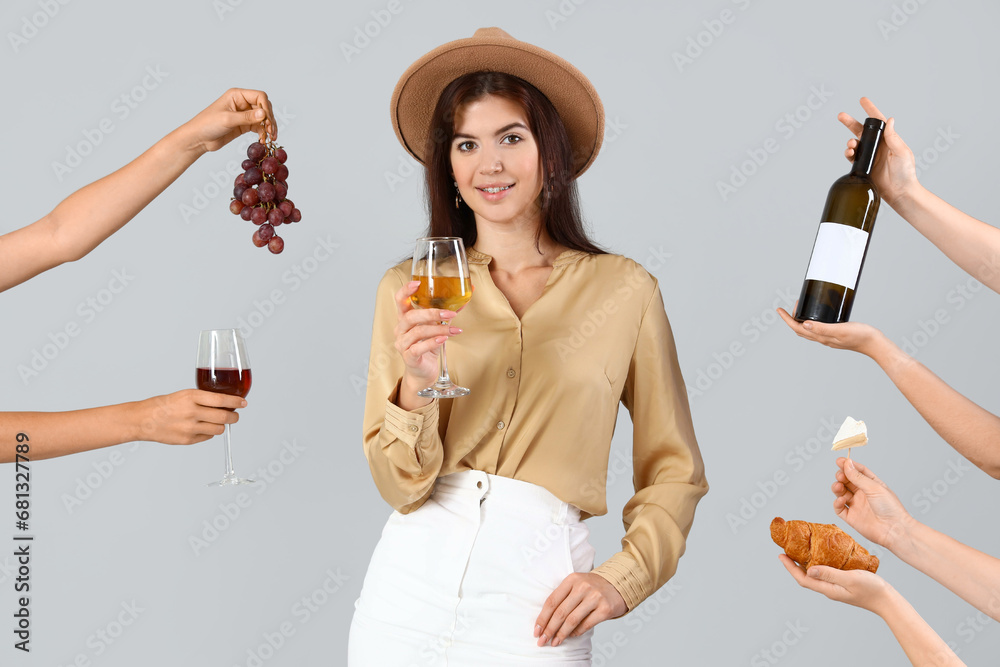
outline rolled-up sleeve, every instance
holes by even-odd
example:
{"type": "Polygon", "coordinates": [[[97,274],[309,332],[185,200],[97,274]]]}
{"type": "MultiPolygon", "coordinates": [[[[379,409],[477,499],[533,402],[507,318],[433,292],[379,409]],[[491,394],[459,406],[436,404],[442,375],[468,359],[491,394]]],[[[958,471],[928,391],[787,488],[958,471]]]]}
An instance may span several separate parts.
{"type": "Polygon", "coordinates": [[[395,509],[405,514],[419,507],[429,497],[443,462],[443,448],[439,428],[438,400],[412,411],[405,411],[396,404],[404,365],[394,346],[397,311],[394,296],[403,284],[405,276],[394,267],[383,276],[377,291],[366,393],[363,435],[364,450],[375,483],[382,497],[395,509]]]}
{"type": "Polygon", "coordinates": [[[692,523],[697,503],[708,491],[703,462],[696,440],[685,388],[678,361],[673,336],[655,280],[653,292],[645,308],[621,400],[629,411],[633,422],[633,461],[635,494],[623,508],[624,537],[621,551],[593,570],[613,584],[622,596],[630,611],[669,580],[675,574],[692,523]]]}

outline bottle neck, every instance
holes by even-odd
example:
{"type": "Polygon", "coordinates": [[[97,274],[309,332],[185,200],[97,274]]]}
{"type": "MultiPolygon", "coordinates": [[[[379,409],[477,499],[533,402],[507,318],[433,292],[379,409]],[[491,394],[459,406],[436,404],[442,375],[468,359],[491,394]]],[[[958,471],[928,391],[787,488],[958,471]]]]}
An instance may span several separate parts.
{"type": "Polygon", "coordinates": [[[854,162],[850,174],[857,176],[866,176],[870,175],[885,126],[884,122],[878,119],[868,118],[865,122],[858,146],[855,150],[854,162]]]}

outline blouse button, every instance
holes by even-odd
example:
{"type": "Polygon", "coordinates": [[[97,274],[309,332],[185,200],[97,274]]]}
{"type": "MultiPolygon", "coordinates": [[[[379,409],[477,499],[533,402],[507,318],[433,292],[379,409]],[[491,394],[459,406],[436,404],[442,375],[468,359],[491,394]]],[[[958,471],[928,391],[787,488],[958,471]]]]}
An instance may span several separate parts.
{"type": "Polygon", "coordinates": [[[418,431],[418,427],[415,425],[411,425],[409,428],[412,432],[416,432],[418,431]]]}
{"type": "Polygon", "coordinates": [[[512,368],[510,368],[507,372],[507,376],[510,378],[514,378],[516,375],[516,371],[512,368]]]}
{"type": "Polygon", "coordinates": [[[483,481],[477,481],[477,488],[481,489],[483,485],[482,482],[483,481]]]}
{"type": "Polygon", "coordinates": [[[504,428],[505,424],[503,421],[498,421],[496,426],[498,430],[499,430],[504,428]]]}

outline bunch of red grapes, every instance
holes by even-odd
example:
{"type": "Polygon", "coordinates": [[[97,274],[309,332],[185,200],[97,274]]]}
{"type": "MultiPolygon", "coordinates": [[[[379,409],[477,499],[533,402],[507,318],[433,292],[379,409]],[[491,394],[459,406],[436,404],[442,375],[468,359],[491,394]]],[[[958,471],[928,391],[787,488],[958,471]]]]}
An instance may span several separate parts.
{"type": "Polygon", "coordinates": [[[260,247],[266,245],[273,254],[281,253],[284,247],[284,240],[274,232],[278,225],[296,223],[301,220],[301,214],[292,201],[286,198],[288,169],[285,165],[287,154],[283,148],[275,146],[272,141],[251,143],[247,150],[248,159],[243,161],[242,167],[245,171],[235,178],[233,197],[229,210],[244,220],[253,222],[257,227],[252,238],[254,245],[260,247]]]}

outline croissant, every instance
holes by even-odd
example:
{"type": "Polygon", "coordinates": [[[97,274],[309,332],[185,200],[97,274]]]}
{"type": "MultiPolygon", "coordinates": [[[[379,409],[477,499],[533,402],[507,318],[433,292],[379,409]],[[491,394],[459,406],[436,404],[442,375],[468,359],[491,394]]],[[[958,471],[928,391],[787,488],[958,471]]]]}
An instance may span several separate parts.
{"type": "Polygon", "coordinates": [[[871,554],[851,537],[833,524],[821,524],[797,520],[786,521],[777,516],[770,524],[771,539],[791,558],[805,570],[814,565],[823,565],[842,570],[862,569],[875,573],[879,565],[879,559],[871,554]]]}

